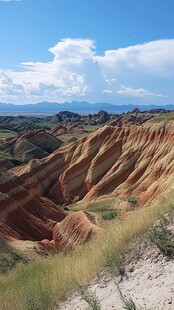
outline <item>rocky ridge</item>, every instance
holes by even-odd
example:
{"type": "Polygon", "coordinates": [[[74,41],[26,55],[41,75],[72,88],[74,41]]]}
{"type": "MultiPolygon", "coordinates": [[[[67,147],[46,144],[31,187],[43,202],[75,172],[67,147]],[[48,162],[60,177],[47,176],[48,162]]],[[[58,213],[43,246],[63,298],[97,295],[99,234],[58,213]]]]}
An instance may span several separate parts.
{"type": "MultiPolygon", "coordinates": [[[[20,159],[20,163],[26,163],[30,160],[34,158],[42,158],[47,156],[54,151],[60,147],[62,142],[54,136],[44,130],[39,129],[41,130],[33,130],[25,131],[19,134],[14,138],[5,140],[5,141],[0,143],[0,151],[4,151],[9,153],[9,154],[15,158],[20,159]]],[[[0,165],[4,166],[3,165],[3,160],[2,163],[0,161],[0,165]]]]}

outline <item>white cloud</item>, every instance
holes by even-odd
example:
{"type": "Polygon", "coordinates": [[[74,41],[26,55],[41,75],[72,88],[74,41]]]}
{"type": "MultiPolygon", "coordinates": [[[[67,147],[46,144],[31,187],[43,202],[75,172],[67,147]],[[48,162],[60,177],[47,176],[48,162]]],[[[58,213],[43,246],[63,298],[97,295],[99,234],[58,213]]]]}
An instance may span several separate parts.
{"type": "Polygon", "coordinates": [[[111,94],[112,92],[113,91],[109,89],[105,89],[104,88],[103,93],[107,94],[111,94]]]}
{"type": "Polygon", "coordinates": [[[165,102],[166,103],[174,97],[173,85],[174,73],[174,40],[160,40],[147,43],[114,50],[105,51],[104,56],[96,55],[95,48],[95,42],[89,39],[72,39],[68,38],[60,41],[56,45],[49,49],[53,56],[53,60],[47,63],[41,62],[26,62],[21,64],[22,70],[17,72],[10,70],[0,70],[0,101],[20,103],[35,102],[45,100],[62,102],[68,100],[87,100],[92,102],[105,100],[116,103],[120,103],[120,98],[136,98],[149,100],[149,103],[154,103],[165,102]]]}
{"type": "Polygon", "coordinates": [[[94,50],[95,46],[94,41],[93,41],[89,39],[84,40],[82,39],[75,39],[75,40],[68,38],[70,39],[66,39],[62,40],[53,47],[48,50],[53,53],[55,56],[54,62],[61,62],[65,60],[67,64],[67,62],[78,64],[85,58],[89,58],[94,56],[95,54],[93,50],[94,50]]]}
{"type": "Polygon", "coordinates": [[[141,88],[137,89],[134,89],[130,87],[127,87],[123,85],[122,87],[121,85],[121,89],[116,91],[119,95],[127,96],[138,97],[145,97],[149,96],[160,97],[168,98],[170,96],[164,96],[160,94],[154,93],[145,89],[141,88]]]}

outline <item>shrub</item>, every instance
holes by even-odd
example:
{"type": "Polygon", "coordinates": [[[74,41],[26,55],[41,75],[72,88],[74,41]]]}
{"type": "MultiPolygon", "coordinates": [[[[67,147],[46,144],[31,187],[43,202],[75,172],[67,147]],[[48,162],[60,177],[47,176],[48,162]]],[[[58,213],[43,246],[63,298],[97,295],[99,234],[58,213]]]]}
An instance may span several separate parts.
{"type": "Polygon", "coordinates": [[[132,196],[128,197],[128,202],[133,204],[137,204],[138,203],[138,199],[135,197],[132,196]]]}
{"type": "Polygon", "coordinates": [[[117,215],[117,211],[106,211],[102,213],[101,216],[102,220],[111,220],[117,217],[118,213],[117,215]]]}
{"type": "Polygon", "coordinates": [[[153,243],[159,248],[161,252],[168,256],[170,256],[174,255],[174,242],[171,237],[171,235],[165,224],[164,220],[162,221],[161,221],[159,226],[158,227],[154,227],[153,229],[150,233],[150,238],[153,243]]]}

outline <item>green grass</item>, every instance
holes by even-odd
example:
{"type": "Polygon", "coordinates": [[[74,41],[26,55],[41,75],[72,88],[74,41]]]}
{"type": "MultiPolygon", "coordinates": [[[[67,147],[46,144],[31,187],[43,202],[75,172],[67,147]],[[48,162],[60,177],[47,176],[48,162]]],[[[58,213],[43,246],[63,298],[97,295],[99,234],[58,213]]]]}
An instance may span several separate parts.
{"type": "Polygon", "coordinates": [[[17,158],[14,156],[9,154],[8,152],[0,151],[0,161],[2,160],[6,160],[11,161],[14,165],[18,165],[22,164],[22,161],[17,158]]]}
{"type": "Polygon", "coordinates": [[[78,291],[84,301],[87,303],[88,307],[87,309],[92,310],[101,310],[101,306],[99,301],[95,293],[93,293],[90,291],[88,291],[86,287],[82,285],[79,285],[78,291]]]}
{"type": "Polygon", "coordinates": [[[46,120],[41,118],[27,117],[22,117],[22,119],[19,115],[19,117],[11,118],[10,117],[0,123],[0,132],[6,131],[5,136],[7,133],[8,132],[17,132],[15,133],[21,132],[25,130],[32,130],[41,129],[50,130],[52,126],[49,121],[46,120]]]}
{"type": "Polygon", "coordinates": [[[86,207],[87,211],[95,212],[98,213],[106,211],[111,211],[115,210],[118,206],[118,199],[116,198],[107,198],[109,199],[105,198],[107,199],[99,199],[88,203],[88,205],[86,207]]]}
{"type": "MultiPolygon", "coordinates": [[[[101,310],[101,304],[95,292],[91,292],[88,288],[83,285],[79,285],[78,291],[83,300],[87,303],[88,307],[88,308],[85,309],[94,310],[101,310]]],[[[123,309],[128,310],[147,310],[146,306],[142,308],[143,307],[137,307],[135,303],[132,299],[131,297],[127,297],[123,295],[118,283],[116,283],[116,286],[118,290],[120,297],[121,300],[123,305],[123,309]]]]}
{"type": "Polygon", "coordinates": [[[74,133],[72,132],[60,135],[59,135],[56,137],[63,141],[63,146],[65,146],[69,144],[71,142],[68,142],[69,139],[74,138],[79,139],[83,138],[87,136],[91,133],[97,130],[100,127],[97,125],[93,125],[95,126],[89,125],[83,125],[83,127],[87,132],[78,133],[74,133]]]}
{"type": "Polygon", "coordinates": [[[167,122],[171,120],[174,120],[174,112],[169,112],[171,113],[164,113],[158,116],[156,116],[148,121],[148,122],[153,123],[159,123],[165,121],[167,122]]]}
{"type": "Polygon", "coordinates": [[[67,141],[72,138],[80,139],[89,135],[90,134],[85,132],[83,133],[77,133],[79,134],[75,133],[68,133],[60,135],[57,136],[57,138],[63,141],[63,145],[61,146],[65,146],[69,144],[71,142],[67,141]]]}
{"type": "Polygon", "coordinates": [[[82,210],[90,212],[95,213],[98,220],[104,224],[103,222],[106,221],[111,220],[117,217],[118,213],[120,214],[120,210],[118,210],[118,199],[112,198],[105,199],[107,198],[103,199],[101,199],[94,201],[90,202],[87,206],[82,204],[76,203],[73,204],[68,206],[69,210],[67,211],[72,211],[76,212],[77,211],[82,210]]]}
{"type": "Polygon", "coordinates": [[[93,132],[97,130],[100,126],[101,125],[83,125],[84,129],[90,132],[93,132]]]}
{"type": "Polygon", "coordinates": [[[161,252],[168,256],[173,256],[174,254],[174,236],[171,236],[171,234],[169,230],[168,230],[164,220],[161,220],[160,225],[156,227],[154,227],[150,233],[150,240],[159,248],[161,252]]]}
{"type": "Polygon", "coordinates": [[[11,270],[18,264],[22,262],[22,263],[26,263],[27,261],[27,260],[21,257],[15,253],[10,252],[9,250],[1,249],[0,250],[0,274],[5,274],[9,272],[11,270]]]}
{"type": "Polygon", "coordinates": [[[4,140],[8,138],[12,138],[16,136],[16,133],[14,131],[3,129],[1,129],[0,132],[0,139],[4,140]]]}

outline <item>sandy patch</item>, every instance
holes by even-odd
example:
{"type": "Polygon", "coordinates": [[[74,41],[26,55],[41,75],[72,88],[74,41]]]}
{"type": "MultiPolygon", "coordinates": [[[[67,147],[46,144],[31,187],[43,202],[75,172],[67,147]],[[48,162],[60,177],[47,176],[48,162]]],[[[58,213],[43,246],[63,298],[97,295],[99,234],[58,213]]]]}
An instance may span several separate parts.
{"type": "MultiPolygon", "coordinates": [[[[120,310],[124,309],[120,294],[118,290],[117,283],[123,295],[127,298],[132,298],[138,309],[149,310],[174,310],[174,260],[167,257],[160,253],[156,247],[140,239],[138,243],[135,244],[135,248],[128,249],[124,256],[125,265],[123,269],[123,275],[118,277],[113,278],[106,270],[98,275],[87,288],[91,292],[95,293],[100,303],[102,310],[112,310],[110,309],[120,310]]],[[[57,310],[78,310],[89,309],[84,301],[79,294],[75,292],[70,295],[63,301],[58,304],[57,310]]]]}

